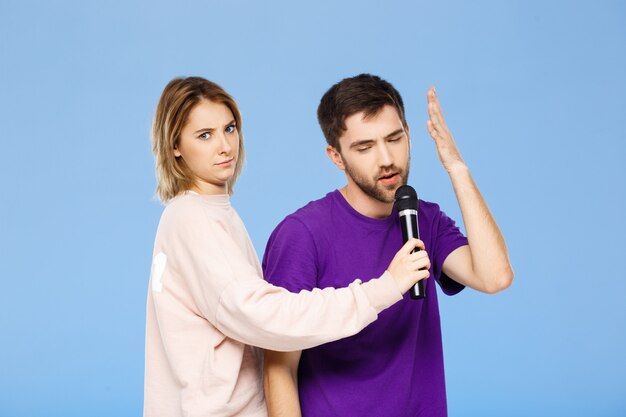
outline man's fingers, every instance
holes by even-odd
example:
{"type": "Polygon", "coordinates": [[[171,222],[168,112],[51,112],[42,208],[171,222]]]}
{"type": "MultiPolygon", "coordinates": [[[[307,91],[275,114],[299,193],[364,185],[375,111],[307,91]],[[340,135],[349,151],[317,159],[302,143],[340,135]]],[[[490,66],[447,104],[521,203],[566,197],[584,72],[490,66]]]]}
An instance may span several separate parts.
{"type": "Polygon", "coordinates": [[[427,99],[429,103],[435,99],[436,99],[436,95],[434,85],[433,86],[432,84],[427,93],[427,99]]]}
{"type": "Polygon", "coordinates": [[[443,113],[438,101],[434,100],[436,101],[431,101],[428,106],[429,110],[429,115],[431,119],[435,124],[437,127],[441,126],[445,126],[445,121],[443,117],[443,113]]]}
{"type": "Polygon", "coordinates": [[[427,128],[431,136],[434,138],[437,136],[441,137],[441,133],[443,132],[442,126],[442,122],[443,122],[440,109],[436,95],[434,87],[432,85],[427,94],[427,107],[429,118],[427,122],[427,128]]]}
{"type": "Polygon", "coordinates": [[[445,126],[445,121],[440,103],[437,95],[435,91],[434,86],[432,86],[428,93],[428,112],[431,119],[435,123],[436,127],[445,126]]]}
{"type": "Polygon", "coordinates": [[[439,133],[431,120],[428,120],[427,123],[427,129],[432,138],[435,139],[439,137],[439,133]]]}

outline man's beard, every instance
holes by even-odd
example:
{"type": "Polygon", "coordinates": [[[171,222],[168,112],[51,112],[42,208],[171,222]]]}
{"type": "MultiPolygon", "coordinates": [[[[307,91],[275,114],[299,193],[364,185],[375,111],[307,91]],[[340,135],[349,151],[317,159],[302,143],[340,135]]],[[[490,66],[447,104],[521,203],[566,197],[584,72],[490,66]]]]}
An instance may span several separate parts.
{"type": "Polygon", "coordinates": [[[399,187],[407,183],[410,165],[410,158],[407,162],[406,170],[401,169],[394,165],[392,165],[385,169],[381,169],[372,179],[368,179],[355,170],[343,160],[346,173],[351,177],[354,182],[364,193],[378,201],[385,203],[390,203],[394,202],[395,192],[399,187]],[[400,182],[397,184],[386,186],[383,185],[378,182],[378,178],[388,173],[392,173],[395,172],[400,176],[400,182]]]}

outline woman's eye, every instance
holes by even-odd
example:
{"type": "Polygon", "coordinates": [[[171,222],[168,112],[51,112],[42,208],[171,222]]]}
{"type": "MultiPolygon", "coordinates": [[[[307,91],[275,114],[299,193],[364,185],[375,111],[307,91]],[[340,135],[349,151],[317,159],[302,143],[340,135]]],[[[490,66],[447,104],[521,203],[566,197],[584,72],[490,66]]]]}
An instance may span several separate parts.
{"type": "Polygon", "coordinates": [[[200,133],[199,138],[202,139],[206,140],[210,138],[210,134],[209,132],[205,132],[201,134],[200,133]]]}
{"type": "Polygon", "coordinates": [[[234,124],[230,125],[226,128],[226,133],[233,133],[236,129],[236,125],[234,124]]]}

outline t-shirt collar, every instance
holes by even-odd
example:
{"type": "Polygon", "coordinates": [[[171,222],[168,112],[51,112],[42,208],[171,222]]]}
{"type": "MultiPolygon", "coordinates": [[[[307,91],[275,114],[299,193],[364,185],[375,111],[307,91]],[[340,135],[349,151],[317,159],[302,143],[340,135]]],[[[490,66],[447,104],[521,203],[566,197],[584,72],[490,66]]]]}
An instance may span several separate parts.
{"type": "Polygon", "coordinates": [[[344,197],[339,190],[336,190],[331,193],[331,197],[335,200],[340,208],[345,211],[356,220],[375,227],[387,228],[395,222],[398,216],[397,211],[394,206],[390,215],[384,218],[371,218],[360,213],[351,206],[344,197]]]}

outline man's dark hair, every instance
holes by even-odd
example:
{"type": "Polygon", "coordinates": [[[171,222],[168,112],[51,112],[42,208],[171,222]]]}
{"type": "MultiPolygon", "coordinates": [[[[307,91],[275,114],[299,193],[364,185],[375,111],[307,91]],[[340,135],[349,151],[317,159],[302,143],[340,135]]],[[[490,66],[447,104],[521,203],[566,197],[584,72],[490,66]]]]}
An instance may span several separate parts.
{"type": "Polygon", "coordinates": [[[387,104],[395,108],[405,128],[407,127],[403,102],[399,92],[388,82],[375,75],[367,74],[362,74],[344,79],[332,86],[323,96],[318,107],[318,121],[328,144],[340,151],[339,138],[346,131],[345,118],[363,111],[365,119],[375,115],[387,104]]]}

